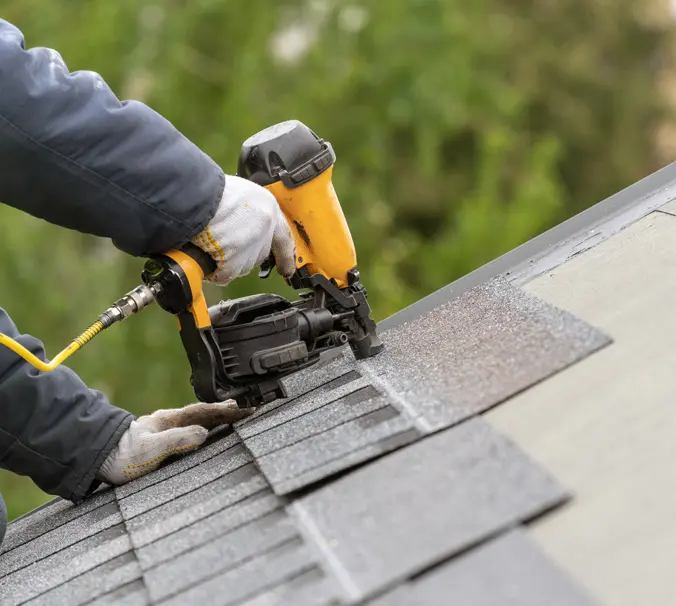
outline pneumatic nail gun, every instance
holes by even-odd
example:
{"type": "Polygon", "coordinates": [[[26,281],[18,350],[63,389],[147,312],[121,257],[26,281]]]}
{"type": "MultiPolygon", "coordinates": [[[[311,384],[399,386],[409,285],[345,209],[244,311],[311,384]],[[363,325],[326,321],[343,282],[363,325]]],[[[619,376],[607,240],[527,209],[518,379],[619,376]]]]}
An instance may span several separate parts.
{"type": "MultiPolygon", "coordinates": [[[[0,341],[43,371],[51,370],[107,327],[136,313],[154,301],[178,318],[181,339],[191,367],[191,383],[200,401],[211,402],[234,399],[240,407],[256,407],[286,395],[281,379],[318,362],[323,352],[348,345],[358,359],[375,355],[384,348],[370,313],[366,290],[360,280],[353,241],[331,179],[336,157],[333,148],[302,123],[291,120],[270,127],[249,138],[243,145],[238,163],[237,174],[267,188],[275,197],[289,223],[296,245],[296,271],[287,282],[301,293],[297,301],[289,301],[280,295],[262,294],[224,301],[208,308],[203,291],[203,279],[216,269],[214,258],[193,244],[149,258],[142,272],[143,284],[130,292],[101,314],[96,322],[49,363],[41,362],[16,342],[0,334],[0,341]]],[[[273,255],[261,266],[260,277],[266,278],[275,266],[273,255]]]]}

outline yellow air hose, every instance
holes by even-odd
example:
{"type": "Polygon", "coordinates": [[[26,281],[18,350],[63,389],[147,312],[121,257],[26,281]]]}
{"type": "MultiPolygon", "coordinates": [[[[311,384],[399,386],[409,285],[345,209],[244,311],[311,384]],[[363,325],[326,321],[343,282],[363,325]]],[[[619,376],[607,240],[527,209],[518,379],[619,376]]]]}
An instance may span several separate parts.
{"type": "Polygon", "coordinates": [[[64,349],[49,362],[41,360],[14,339],[0,332],[0,344],[8,348],[37,369],[43,372],[48,372],[58,367],[69,357],[83,347],[103,330],[116,322],[123,320],[143,309],[154,301],[154,296],[158,291],[159,287],[155,285],[147,286],[141,285],[128,293],[100,315],[98,320],[78,336],[64,349]]]}
{"type": "Polygon", "coordinates": [[[100,332],[104,329],[104,324],[99,319],[79,335],[64,349],[49,362],[44,362],[15,340],[0,332],[0,343],[11,350],[40,371],[47,372],[55,369],[74,353],[80,349],[100,332]]]}

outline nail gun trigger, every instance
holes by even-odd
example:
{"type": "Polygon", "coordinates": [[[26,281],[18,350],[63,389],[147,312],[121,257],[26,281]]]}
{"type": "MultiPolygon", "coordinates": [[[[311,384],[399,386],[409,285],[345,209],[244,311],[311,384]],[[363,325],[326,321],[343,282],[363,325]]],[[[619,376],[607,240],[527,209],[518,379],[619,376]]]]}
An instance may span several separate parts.
{"type": "Polygon", "coordinates": [[[258,277],[262,279],[268,278],[276,265],[276,261],[273,253],[270,254],[263,262],[260,267],[258,277]]]}

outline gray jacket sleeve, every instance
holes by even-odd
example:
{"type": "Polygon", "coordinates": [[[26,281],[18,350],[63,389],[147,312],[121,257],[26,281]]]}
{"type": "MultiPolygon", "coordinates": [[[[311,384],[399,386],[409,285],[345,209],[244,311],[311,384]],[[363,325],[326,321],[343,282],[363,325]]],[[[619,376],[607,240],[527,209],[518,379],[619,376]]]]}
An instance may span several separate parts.
{"type": "MultiPolygon", "coordinates": [[[[98,485],[94,475],[134,418],[131,414],[110,404],[103,394],[86,387],[73,371],[62,366],[48,373],[39,372],[8,349],[0,346],[0,467],[19,474],[28,476],[44,491],[75,502],[80,501],[98,485]]],[[[44,347],[37,339],[20,334],[4,310],[0,309],[0,331],[15,339],[41,359],[45,359],[44,347]]]]}
{"type": "Polygon", "coordinates": [[[142,103],[131,101],[120,102],[98,74],[84,71],[70,73],[57,52],[43,47],[25,50],[23,36],[17,28],[0,18],[0,201],[56,224],[111,239],[123,251],[140,256],[161,252],[184,244],[203,229],[214,214],[224,186],[224,175],[219,167],[161,116],[142,103]]]}
{"type": "MultiPolygon", "coordinates": [[[[59,225],[112,239],[119,248],[133,255],[148,255],[179,246],[203,229],[214,214],[225,184],[220,168],[159,115],[141,103],[119,101],[99,76],[91,72],[69,72],[57,52],[41,48],[25,50],[21,32],[0,18],[0,201],[59,225]]],[[[103,394],[87,388],[74,372],[64,367],[42,374],[0,345],[0,467],[29,477],[44,491],[78,502],[97,485],[95,474],[134,417],[127,412],[110,404],[103,394]]],[[[45,359],[41,342],[19,333],[5,312],[0,309],[0,331],[15,338],[36,355],[45,359]]]]}

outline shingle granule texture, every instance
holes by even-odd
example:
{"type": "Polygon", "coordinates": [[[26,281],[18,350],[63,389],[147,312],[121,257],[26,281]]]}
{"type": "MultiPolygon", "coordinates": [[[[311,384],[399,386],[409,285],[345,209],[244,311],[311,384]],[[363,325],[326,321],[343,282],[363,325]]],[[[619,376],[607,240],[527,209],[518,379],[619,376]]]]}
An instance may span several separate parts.
{"type": "Polygon", "coordinates": [[[455,559],[448,561],[411,582],[401,585],[391,592],[373,602],[374,606],[436,606],[442,603],[477,606],[502,606],[514,604],[521,606],[593,606],[590,598],[571,582],[563,572],[551,564],[531,543],[524,532],[516,530],[500,536],[455,559]]]}
{"type": "Polygon", "coordinates": [[[282,406],[277,403],[261,409],[255,417],[239,423],[236,430],[276,493],[282,495],[301,489],[429,434],[454,425],[487,410],[608,344],[608,337],[574,316],[530,295],[499,278],[478,287],[414,320],[382,334],[386,349],[378,356],[357,362],[349,353],[320,369],[328,381],[317,388],[312,368],[296,375],[287,387],[289,397],[282,406]],[[306,383],[299,380],[301,376],[309,377],[306,383]]]}
{"type": "Polygon", "coordinates": [[[379,591],[524,520],[529,519],[564,501],[567,495],[556,481],[540,469],[512,444],[479,419],[473,419],[453,428],[443,431],[354,472],[294,502],[290,507],[304,530],[324,551],[337,577],[343,580],[346,596],[352,599],[362,599],[379,591]]]}
{"type": "Polygon", "coordinates": [[[346,606],[360,604],[441,606],[452,603],[480,606],[591,605],[578,588],[527,541],[521,525],[564,502],[571,495],[549,474],[480,418],[482,412],[605,346],[610,340],[591,326],[497,279],[382,334],[387,348],[377,357],[357,362],[348,351],[285,380],[289,396],[264,407],[232,429],[218,428],[204,447],[122,487],[101,489],[79,507],[57,500],[10,525],[0,553],[0,604],[117,605],[346,606]]]}

